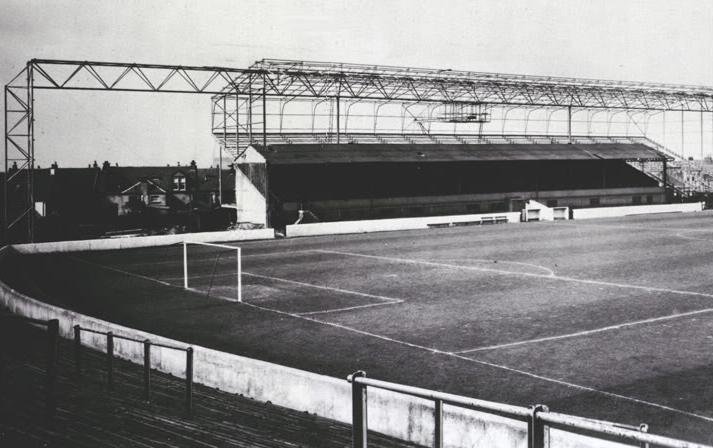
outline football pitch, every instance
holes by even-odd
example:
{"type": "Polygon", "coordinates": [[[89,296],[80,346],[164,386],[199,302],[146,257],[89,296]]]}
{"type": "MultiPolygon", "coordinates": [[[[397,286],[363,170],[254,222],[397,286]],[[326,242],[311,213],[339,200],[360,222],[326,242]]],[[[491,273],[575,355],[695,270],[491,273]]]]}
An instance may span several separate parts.
{"type": "Polygon", "coordinates": [[[356,370],[365,370],[370,377],[517,405],[546,404],[551,410],[632,424],[649,423],[652,432],[700,442],[713,443],[713,212],[576,221],[444,228],[427,230],[230,243],[242,249],[242,303],[236,300],[236,253],[218,248],[189,246],[188,269],[190,289],[184,289],[182,246],[85,253],[20,256],[6,282],[38,298],[114,322],[191,343],[341,378],[356,370]]]}

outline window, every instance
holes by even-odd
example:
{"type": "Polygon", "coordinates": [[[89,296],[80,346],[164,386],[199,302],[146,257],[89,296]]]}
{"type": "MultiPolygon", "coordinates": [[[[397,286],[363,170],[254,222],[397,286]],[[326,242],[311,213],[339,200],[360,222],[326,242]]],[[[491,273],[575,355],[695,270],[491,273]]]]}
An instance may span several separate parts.
{"type": "Polygon", "coordinates": [[[162,200],[161,195],[150,195],[149,202],[151,204],[162,204],[162,200]]]}
{"type": "Polygon", "coordinates": [[[186,177],[182,173],[178,173],[174,175],[173,180],[173,187],[174,191],[186,191],[186,177]]]}
{"type": "Polygon", "coordinates": [[[653,195],[647,195],[647,203],[649,204],[653,204],[654,200],[653,195]]]}
{"type": "Polygon", "coordinates": [[[642,197],[640,196],[633,196],[632,199],[632,203],[635,204],[641,204],[642,202],[642,197]]]}
{"type": "Polygon", "coordinates": [[[599,206],[600,204],[600,198],[590,198],[590,206],[599,206]]]}

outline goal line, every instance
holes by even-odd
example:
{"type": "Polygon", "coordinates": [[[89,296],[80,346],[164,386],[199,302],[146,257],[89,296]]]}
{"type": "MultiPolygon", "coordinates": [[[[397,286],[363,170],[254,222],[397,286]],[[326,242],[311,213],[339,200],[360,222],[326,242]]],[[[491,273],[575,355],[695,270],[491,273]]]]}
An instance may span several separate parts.
{"type": "MultiPolygon", "coordinates": [[[[200,246],[215,249],[210,253],[213,256],[212,269],[208,276],[210,283],[207,293],[209,294],[212,287],[214,279],[218,276],[215,271],[217,267],[217,263],[222,254],[226,252],[235,252],[235,258],[236,298],[238,302],[242,302],[242,275],[241,248],[239,247],[221,244],[193,241],[183,241],[183,285],[185,289],[189,289],[189,260],[191,260],[191,254],[189,254],[189,246],[200,246]]],[[[219,276],[224,278],[224,268],[223,271],[219,276]]]]}

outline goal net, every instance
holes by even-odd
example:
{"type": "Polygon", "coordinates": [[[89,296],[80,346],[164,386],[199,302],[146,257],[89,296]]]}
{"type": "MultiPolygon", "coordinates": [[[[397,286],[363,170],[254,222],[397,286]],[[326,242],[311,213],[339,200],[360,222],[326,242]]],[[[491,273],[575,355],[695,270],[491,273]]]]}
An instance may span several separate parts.
{"type": "Polygon", "coordinates": [[[223,244],[189,241],[183,241],[183,285],[185,289],[191,289],[203,293],[207,296],[214,296],[222,298],[236,300],[242,303],[242,275],[241,248],[223,244]]]}

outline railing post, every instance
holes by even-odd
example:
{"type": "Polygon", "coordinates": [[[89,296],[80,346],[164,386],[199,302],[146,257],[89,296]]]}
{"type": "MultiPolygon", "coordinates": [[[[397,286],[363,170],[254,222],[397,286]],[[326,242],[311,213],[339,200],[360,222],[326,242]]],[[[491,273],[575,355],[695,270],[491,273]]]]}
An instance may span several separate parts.
{"type": "Polygon", "coordinates": [[[56,394],[57,372],[57,355],[59,336],[59,321],[56,319],[52,319],[48,321],[47,330],[48,337],[47,356],[47,387],[46,391],[47,395],[47,413],[49,417],[53,417],[56,409],[56,394]]]}
{"type": "Polygon", "coordinates": [[[352,406],[353,448],[367,448],[367,433],[368,429],[367,416],[367,395],[366,386],[358,383],[357,379],[361,377],[366,377],[365,371],[358,371],[351,375],[352,387],[352,406]]]}
{"type": "Polygon", "coordinates": [[[538,417],[539,412],[547,412],[550,410],[544,405],[535,405],[531,407],[531,414],[528,423],[528,448],[544,448],[545,444],[545,425],[538,417]]]}
{"type": "MultiPolygon", "coordinates": [[[[641,423],[638,428],[640,432],[644,433],[648,433],[649,431],[649,427],[647,424],[643,423],[641,423]]],[[[649,443],[645,442],[641,442],[640,444],[640,448],[649,448],[649,443]]]]}
{"type": "MultiPolygon", "coordinates": [[[[7,348],[9,344],[9,340],[8,336],[9,332],[8,328],[9,320],[6,323],[4,320],[0,326],[0,400],[4,399],[3,386],[5,378],[5,374],[7,370],[7,365],[9,362],[9,351],[7,348]]],[[[1,320],[3,316],[0,315],[1,320]]]]}
{"type": "Polygon", "coordinates": [[[443,448],[443,401],[439,399],[435,400],[434,415],[434,448],[443,448]]]}
{"type": "Polygon", "coordinates": [[[151,377],[150,379],[151,357],[151,344],[150,340],[146,339],[143,343],[144,347],[144,364],[143,368],[144,378],[144,398],[146,401],[150,401],[150,385],[151,377]]]}
{"type": "Polygon", "coordinates": [[[186,394],[185,398],[187,415],[190,417],[192,414],[192,401],[193,379],[193,348],[189,346],[186,350],[186,372],[185,376],[186,388],[185,392],[186,394]]]}
{"type": "Polygon", "coordinates": [[[184,240],[183,245],[183,265],[184,285],[184,289],[188,289],[188,267],[187,262],[188,264],[187,255],[187,244],[184,240]]]}
{"type": "Polygon", "coordinates": [[[74,328],[74,345],[75,367],[75,371],[77,376],[81,376],[81,357],[82,353],[81,344],[81,329],[80,325],[74,325],[73,330],[74,328]]]}
{"type": "Polygon", "coordinates": [[[113,390],[113,363],[114,343],[113,334],[110,330],[106,335],[107,356],[106,360],[107,366],[107,386],[109,390],[113,390]]]}

